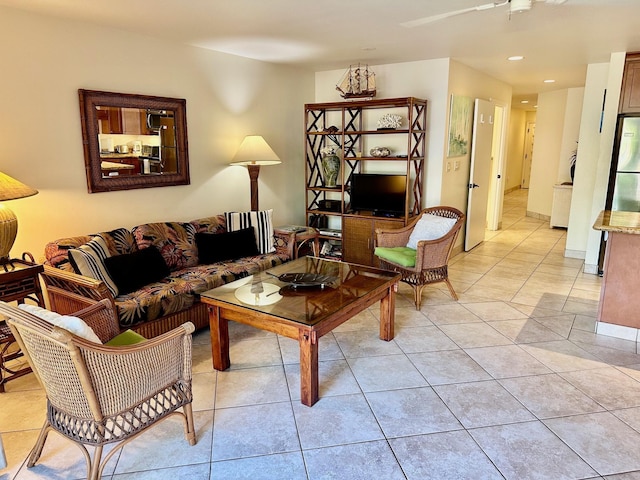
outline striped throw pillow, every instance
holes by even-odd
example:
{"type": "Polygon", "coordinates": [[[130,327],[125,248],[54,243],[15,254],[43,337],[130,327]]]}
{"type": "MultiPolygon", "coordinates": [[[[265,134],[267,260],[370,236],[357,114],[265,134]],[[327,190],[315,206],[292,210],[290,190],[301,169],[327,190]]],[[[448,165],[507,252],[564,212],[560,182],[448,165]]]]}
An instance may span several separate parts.
{"type": "Polygon", "coordinates": [[[104,261],[110,254],[105,240],[99,236],[95,236],[88,242],[80,247],[69,250],[69,260],[73,267],[76,273],[92,278],[103,281],[115,299],[118,294],[118,288],[105,267],[104,261]]]}
{"type": "Polygon", "coordinates": [[[256,236],[257,247],[261,254],[270,253],[275,251],[274,240],[274,233],[272,217],[273,209],[262,211],[236,212],[225,212],[225,218],[228,233],[250,227],[254,228],[256,236]]]}

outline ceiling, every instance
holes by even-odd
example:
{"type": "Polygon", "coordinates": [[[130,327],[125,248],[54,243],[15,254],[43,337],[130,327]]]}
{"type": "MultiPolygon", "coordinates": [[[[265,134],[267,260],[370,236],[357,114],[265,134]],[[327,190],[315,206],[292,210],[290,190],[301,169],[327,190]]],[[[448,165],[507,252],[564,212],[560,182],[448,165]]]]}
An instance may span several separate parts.
{"type": "Polygon", "coordinates": [[[533,0],[532,8],[527,12],[509,15],[509,6],[472,12],[412,28],[401,26],[404,22],[487,3],[487,0],[172,0],[1,0],[0,5],[50,16],[86,22],[271,62],[296,65],[317,71],[349,67],[350,63],[384,64],[449,57],[513,86],[515,100],[547,91],[583,85],[587,63],[609,62],[610,52],[640,51],[640,0],[568,0],[562,5],[553,4],[551,0],[533,0]],[[524,60],[517,62],[506,61],[511,55],[524,55],[524,60]],[[555,84],[544,84],[544,79],[555,79],[555,84]]]}

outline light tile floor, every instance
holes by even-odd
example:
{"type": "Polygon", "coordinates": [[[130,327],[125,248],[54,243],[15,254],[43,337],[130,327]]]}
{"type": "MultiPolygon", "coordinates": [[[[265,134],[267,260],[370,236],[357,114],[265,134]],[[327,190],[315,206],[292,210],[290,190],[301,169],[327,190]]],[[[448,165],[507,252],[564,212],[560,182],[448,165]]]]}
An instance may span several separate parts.
{"type": "MultiPolygon", "coordinates": [[[[198,443],[191,448],[183,438],[181,424],[169,419],[127,446],[108,466],[105,478],[126,479],[186,478],[191,479],[523,479],[640,479],[640,359],[634,343],[597,335],[593,332],[601,279],[582,273],[582,261],[563,257],[566,231],[548,228],[547,222],[525,217],[526,190],[506,196],[502,231],[488,232],[486,242],[466,254],[457,255],[451,262],[451,276],[461,301],[453,302],[442,286],[428,289],[420,313],[413,308],[410,289],[402,285],[397,303],[396,338],[389,343],[378,340],[377,309],[368,310],[321,339],[320,358],[321,400],[311,408],[300,405],[297,343],[291,340],[232,324],[230,371],[213,372],[207,331],[194,336],[194,404],[198,443]]],[[[30,470],[22,465],[44,419],[45,398],[32,375],[8,384],[6,394],[0,394],[0,427],[10,467],[0,471],[0,479],[80,479],[85,475],[81,452],[52,433],[38,465],[30,470]]]]}

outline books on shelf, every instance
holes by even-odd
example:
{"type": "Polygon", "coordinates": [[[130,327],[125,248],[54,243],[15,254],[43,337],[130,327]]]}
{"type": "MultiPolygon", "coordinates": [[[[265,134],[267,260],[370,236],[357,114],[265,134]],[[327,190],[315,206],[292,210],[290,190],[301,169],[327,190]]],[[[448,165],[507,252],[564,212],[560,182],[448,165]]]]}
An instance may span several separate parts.
{"type": "Polygon", "coordinates": [[[342,255],[342,251],[340,243],[332,243],[332,241],[325,241],[322,246],[321,253],[320,251],[321,256],[332,258],[336,258],[341,259],[342,255]]]}

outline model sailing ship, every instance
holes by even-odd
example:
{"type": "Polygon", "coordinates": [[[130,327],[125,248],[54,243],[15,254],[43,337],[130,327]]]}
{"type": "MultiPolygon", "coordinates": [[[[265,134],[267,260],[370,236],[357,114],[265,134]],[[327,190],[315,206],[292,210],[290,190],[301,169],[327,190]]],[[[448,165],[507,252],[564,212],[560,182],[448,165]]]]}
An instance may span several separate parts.
{"type": "Polygon", "coordinates": [[[343,78],[336,88],[340,93],[343,98],[347,99],[370,98],[374,97],[376,93],[375,74],[367,65],[362,66],[359,64],[355,65],[351,65],[345,74],[343,78]]]}

